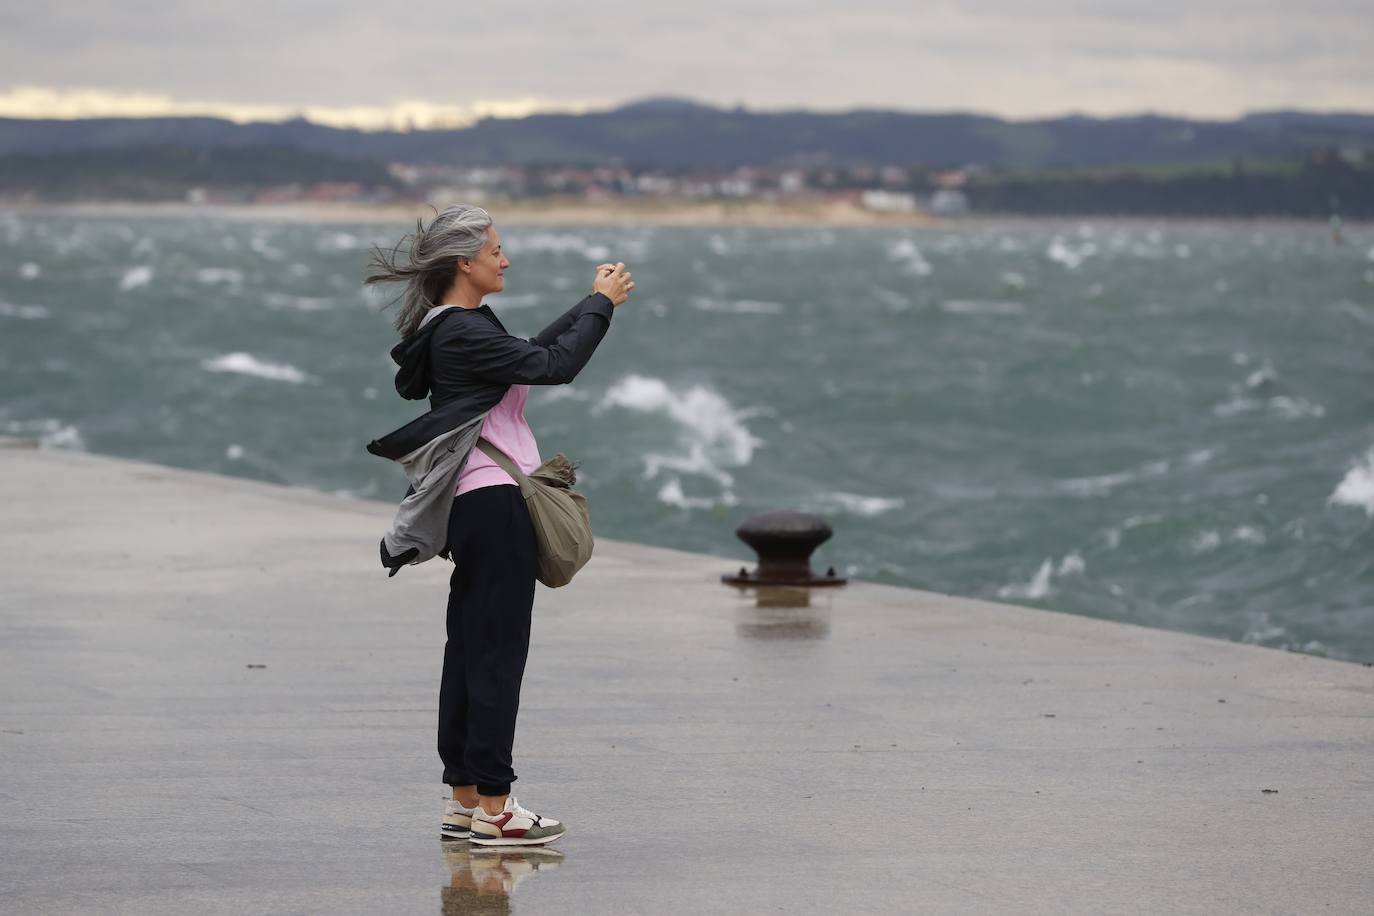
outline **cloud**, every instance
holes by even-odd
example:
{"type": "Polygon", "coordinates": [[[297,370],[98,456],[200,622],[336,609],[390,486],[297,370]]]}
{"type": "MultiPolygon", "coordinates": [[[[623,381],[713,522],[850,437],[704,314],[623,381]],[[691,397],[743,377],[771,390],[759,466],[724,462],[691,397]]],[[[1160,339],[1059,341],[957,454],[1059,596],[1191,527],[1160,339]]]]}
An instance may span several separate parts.
{"type": "Polygon", "coordinates": [[[172,107],[190,104],[359,113],[376,121],[402,104],[457,120],[498,100],[552,107],[601,106],[648,95],[671,94],[754,107],[970,109],[1019,118],[1073,112],[1114,114],[1148,110],[1213,117],[1278,107],[1367,109],[1374,78],[1374,19],[1363,2],[1312,0],[1302,5],[1232,0],[1066,0],[1050,6],[1003,0],[926,3],[862,0],[839,6],[799,0],[703,0],[689,7],[658,9],[628,0],[604,0],[593,9],[551,0],[531,0],[484,9],[431,0],[413,0],[400,15],[357,0],[164,4],[133,0],[114,5],[58,1],[0,15],[0,91],[25,86],[127,97],[164,97],[172,107]]]}
{"type": "Polygon", "coordinates": [[[537,112],[582,110],[586,107],[531,98],[507,100],[477,101],[464,105],[439,105],[422,100],[401,101],[385,106],[301,106],[231,103],[176,99],[169,95],[149,93],[120,93],[97,89],[58,90],[34,86],[20,86],[8,91],[0,91],[0,117],[25,118],[48,118],[214,116],[237,122],[278,121],[303,116],[318,124],[369,129],[452,128],[466,126],[483,117],[522,117],[537,112]]]}

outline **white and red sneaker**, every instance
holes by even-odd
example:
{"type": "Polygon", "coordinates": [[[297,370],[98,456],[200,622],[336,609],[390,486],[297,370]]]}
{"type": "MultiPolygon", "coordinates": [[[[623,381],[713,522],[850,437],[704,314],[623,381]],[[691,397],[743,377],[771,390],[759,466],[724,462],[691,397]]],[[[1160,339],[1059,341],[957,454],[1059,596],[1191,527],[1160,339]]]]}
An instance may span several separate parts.
{"type": "Polygon", "coordinates": [[[489,815],[479,806],[472,814],[470,824],[470,842],[483,846],[534,846],[549,843],[563,835],[566,829],[558,820],[537,815],[520,806],[514,796],[508,796],[502,811],[495,815],[489,815]]]}
{"type": "Polygon", "coordinates": [[[468,808],[453,799],[446,799],[445,811],[441,823],[441,836],[448,839],[461,839],[469,837],[470,823],[476,808],[468,808]]]}

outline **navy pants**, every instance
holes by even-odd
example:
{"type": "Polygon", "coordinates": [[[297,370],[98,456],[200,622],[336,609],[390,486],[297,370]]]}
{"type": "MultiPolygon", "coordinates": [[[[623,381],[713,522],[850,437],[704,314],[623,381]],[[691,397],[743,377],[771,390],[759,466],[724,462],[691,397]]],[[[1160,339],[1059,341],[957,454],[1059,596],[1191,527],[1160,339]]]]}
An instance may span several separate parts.
{"type": "Polygon", "coordinates": [[[537,547],[533,525],[518,486],[496,485],[468,491],[454,498],[448,525],[448,546],[454,563],[447,612],[447,636],[439,701],[438,750],[444,765],[444,782],[449,785],[476,785],[480,795],[507,795],[514,779],[512,752],[520,689],[527,657],[535,583],[537,547]]]}

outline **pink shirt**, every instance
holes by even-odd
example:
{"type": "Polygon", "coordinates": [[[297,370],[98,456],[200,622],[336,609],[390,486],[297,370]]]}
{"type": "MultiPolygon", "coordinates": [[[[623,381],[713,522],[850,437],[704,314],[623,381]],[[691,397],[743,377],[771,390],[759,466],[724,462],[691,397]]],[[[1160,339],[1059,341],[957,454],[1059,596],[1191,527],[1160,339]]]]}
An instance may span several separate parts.
{"type": "MultiPolygon", "coordinates": [[[[512,384],[504,396],[485,418],[481,435],[510,456],[519,468],[527,474],[535,470],[542,463],[534,436],[523,414],[530,385],[512,384]]],[[[474,446],[459,479],[454,496],[474,489],[503,484],[516,484],[515,480],[498,466],[479,449],[474,446]]]]}

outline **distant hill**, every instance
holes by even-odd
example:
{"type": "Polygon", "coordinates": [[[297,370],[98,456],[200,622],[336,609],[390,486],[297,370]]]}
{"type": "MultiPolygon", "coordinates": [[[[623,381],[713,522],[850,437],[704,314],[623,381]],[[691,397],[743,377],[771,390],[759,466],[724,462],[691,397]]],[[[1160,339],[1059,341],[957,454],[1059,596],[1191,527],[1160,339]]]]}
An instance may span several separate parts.
{"type": "Polygon", "coordinates": [[[340,159],[432,165],[622,164],[642,168],[732,168],[738,166],[953,166],[976,163],[996,168],[1057,168],[1278,158],[1319,147],[1353,147],[1374,151],[1374,115],[1350,113],[1261,112],[1232,121],[1208,121],[1156,116],[1105,118],[1071,117],[1015,122],[969,113],[926,114],[879,110],[834,113],[725,110],[678,98],[655,98],[600,113],[535,115],[517,119],[486,119],[464,129],[372,132],[328,127],[300,119],[277,123],[238,124],[215,118],[174,118],[55,120],[0,119],[0,156],[162,146],[204,149],[247,147],[290,147],[340,159]]]}
{"type": "Polygon", "coordinates": [[[382,164],[343,159],[317,152],[289,147],[247,146],[204,148],[172,145],[136,146],[101,149],[72,149],[42,154],[31,152],[0,156],[0,196],[31,197],[52,201],[110,200],[151,201],[182,199],[190,188],[247,199],[264,187],[288,185],[313,186],[323,183],[353,184],[370,189],[396,189],[398,184],[382,164]]]}

